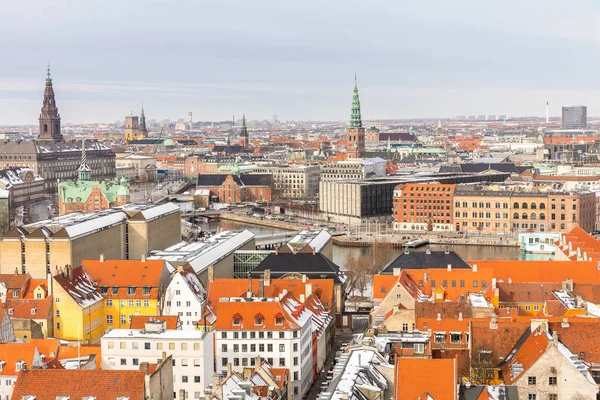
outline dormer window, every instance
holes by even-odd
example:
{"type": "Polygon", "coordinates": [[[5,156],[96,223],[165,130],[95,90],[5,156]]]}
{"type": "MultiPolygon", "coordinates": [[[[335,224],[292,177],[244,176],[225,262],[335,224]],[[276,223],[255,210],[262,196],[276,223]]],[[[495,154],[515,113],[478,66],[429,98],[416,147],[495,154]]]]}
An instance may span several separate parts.
{"type": "Polygon", "coordinates": [[[145,287],[141,288],[143,289],[142,295],[146,296],[150,296],[151,292],[151,288],[149,287],[145,287]]]}
{"type": "Polygon", "coordinates": [[[36,308],[32,308],[31,311],[31,315],[35,315],[36,313],[36,308]]]}
{"type": "Polygon", "coordinates": [[[237,314],[236,313],[233,317],[233,325],[241,325],[241,321],[242,321],[241,315],[237,314]]]}
{"type": "Polygon", "coordinates": [[[15,298],[19,298],[19,290],[12,290],[12,297],[15,298]]]}
{"type": "Polygon", "coordinates": [[[119,289],[119,287],[115,286],[113,286],[112,289],[112,295],[118,295],[119,289]]]}
{"type": "Polygon", "coordinates": [[[275,317],[275,325],[283,325],[283,321],[284,319],[282,314],[277,314],[275,317]]]}
{"type": "Polygon", "coordinates": [[[108,287],[106,286],[101,286],[100,289],[100,294],[104,295],[108,294],[108,287]]]}
{"type": "Polygon", "coordinates": [[[135,295],[136,293],[136,287],[128,287],[128,289],[127,294],[130,295],[135,295]]]}
{"type": "Polygon", "coordinates": [[[8,310],[8,314],[11,315],[13,314],[14,310],[15,309],[11,308],[8,310]]]}
{"type": "Polygon", "coordinates": [[[264,318],[261,314],[257,314],[255,317],[255,325],[262,325],[264,320],[264,318]]]}
{"type": "Polygon", "coordinates": [[[0,372],[2,372],[4,368],[4,365],[7,363],[4,361],[0,361],[0,372]]]}

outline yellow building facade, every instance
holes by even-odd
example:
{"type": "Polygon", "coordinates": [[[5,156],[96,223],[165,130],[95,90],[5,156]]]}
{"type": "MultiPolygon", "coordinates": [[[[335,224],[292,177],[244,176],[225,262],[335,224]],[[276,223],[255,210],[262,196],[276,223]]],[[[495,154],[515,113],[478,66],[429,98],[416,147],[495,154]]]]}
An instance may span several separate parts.
{"type": "Polygon", "coordinates": [[[102,296],[97,292],[89,275],[83,266],[73,268],[67,267],[62,269],[52,280],[54,319],[54,336],[59,339],[75,342],[80,341],[87,344],[98,344],[106,329],[104,322],[103,301],[102,296]]]}

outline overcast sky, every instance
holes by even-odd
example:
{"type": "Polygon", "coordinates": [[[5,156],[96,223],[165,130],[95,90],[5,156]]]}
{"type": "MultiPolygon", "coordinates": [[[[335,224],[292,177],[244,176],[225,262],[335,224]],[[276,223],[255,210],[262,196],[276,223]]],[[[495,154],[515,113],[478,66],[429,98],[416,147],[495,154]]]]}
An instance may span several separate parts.
{"type": "Polygon", "coordinates": [[[600,115],[600,2],[596,0],[509,0],[421,1],[389,0],[278,0],[73,0],[0,0],[0,124],[36,124],[41,105],[46,63],[51,63],[58,106],[64,122],[112,122],[133,111],[137,113],[143,100],[148,118],[187,118],[188,111],[194,112],[194,120],[223,120],[246,113],[249,119],[270,118],[275,112],[280,120],[347,120],[349,116],[354,74],[357,70],[364,119],[439,117],[474,114],[545,115],[545,101],[550,101],[551,115],[559,116],[561,104],[587,104],[589,116],[600,115]]]}

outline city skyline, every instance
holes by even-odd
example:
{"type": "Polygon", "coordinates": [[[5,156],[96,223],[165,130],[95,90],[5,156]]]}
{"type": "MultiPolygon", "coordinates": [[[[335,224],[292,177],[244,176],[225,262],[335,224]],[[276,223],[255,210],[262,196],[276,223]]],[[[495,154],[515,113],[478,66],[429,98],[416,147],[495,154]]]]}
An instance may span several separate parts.
{"type": "Polygon", "coordinates": [[[349,121],[354,70],[358,73],[364,119],[452,118],[457,115],[498,114],[544,117],[546,101],[550,101],[550,116],[558,117],[564,104],[586,104],[592,117],[600,107],[600,87],[591,78],[597,58],[590,50],[599,41],[595,24],[600,5],[585,1],[586,6],[565,10],[556,2],[534,1],[519,5],[518,13],[507,3],[492,2],[481,5],[469,0],[459,4],[382,4],[370,8],[359,2],[308,2],[282,5],[268,1],[244,2],[119,2],[87,2],[83,4],[64,1],[53,8],[34,0],[4,5],[0,12],[4,62],[0,66],[0,125],[36,123],[47,62],[51,63],[57,99],[65,123],[113,122],[138,109],[144,101],[149,119],[184,118],[192,110],[195,120],[228,120],[243,113],[261,121],[277,114],[280,120],[349,121]],[[23,30],[22,22],[25,15],[29,25],[23,30]]]}

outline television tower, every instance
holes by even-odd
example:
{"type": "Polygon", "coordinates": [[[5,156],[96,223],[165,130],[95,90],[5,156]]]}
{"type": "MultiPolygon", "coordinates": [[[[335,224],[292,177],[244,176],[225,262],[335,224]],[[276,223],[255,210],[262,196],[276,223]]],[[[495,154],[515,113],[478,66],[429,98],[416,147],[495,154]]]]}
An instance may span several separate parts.
{"type": "Polygon", "coordinates": [[[547,100],[546,107],[546,123],[549,123],[549,103],[547,100]]]}

